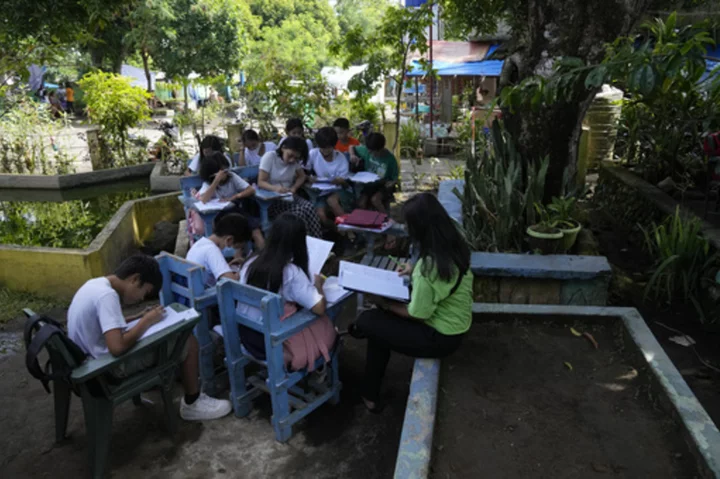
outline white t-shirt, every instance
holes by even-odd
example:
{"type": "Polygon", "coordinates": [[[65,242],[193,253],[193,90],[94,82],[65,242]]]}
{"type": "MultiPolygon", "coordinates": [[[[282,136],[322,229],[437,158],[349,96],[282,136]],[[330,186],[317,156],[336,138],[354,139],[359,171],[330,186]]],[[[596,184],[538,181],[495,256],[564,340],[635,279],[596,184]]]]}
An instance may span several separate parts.
{"type": "Polygon", "coordinates": [[[333,161],[329,162],[323,157],[320,149],[316,148],[310,151],[309,160],[307,166],[308,170],[313,169],[318,179],[323,179],[332,180],[338,178],[348,178],[349,174],[349,163],[344,154],[335,150],[333,152],[333,161]]]}
{"type": "Polygon", "coordinates": [[[203,237],[194,243],[186,255],[186,260],[204,267],[204,282],[207,287],[212,287],[223,274],[233,271],[224,256],[220,248],[207,237],[203,237]]]}
{"type": "MultiPolygon", "coordinates": [[[[283,284],[277,293],[286,301],[295,303],[302,308],[310,309],[320,302],[323,297],[317,290],[313,282],[300,268],[293,264],[287,264],[283,271],[283,284]]],[[[238,304],[237,312],[248,317],[250,320],[260,320],[262,317],[262,311],[258,308],[256,308],[242,304],[238,304]]],[[[240,282],[247,285],[247,278],[249,267],[256,258],[250,258],[243,266],[240,272],[240,282]]]]}
{"type": "MultiPolygon", "coordinates": [[[[311,140],[309,139],[307,139],[305,140],[308,148],[308,151],[312,149],[313,149],[313,144],[311,140]]],[[[277,145],[277,148],[279,148],[282,143],[289,137],[283,137],[279,142],[277,145]]]]}
{"type": "MultiPolygon", "coordinates": [[[[221,199],[228,199],[246,189],[250,186],[243,178],[233,172],[229,172],[229,179],[223,184],[219,184],[215,189],[214,195],[212,199],[216,198],[221,199]]],[[[199,193],[202,194],[208,190],[211,185],[204,181],[199,193]]]]}
{"type": "MultiPolygon", "coordinates": [[[[188,169],[194,173],[198,173],[199,171],[200,158],[200,154],[198,151],[192,158],[188,166],[188,169]]],[[[226,153],[224,154],[230,165],[232,165],[232,158],[226,153]]]]}
{"type": "Polygon", "coordinates": [[[285,163],[276,150],[265,154],[261,160],[259,169],[268,173],[269,177],[268,182],[273,185],[279,185],[289,189],[294,184],[297,170],[301,169],[302,165],[298,162],[291,164],[285,163]]]}
{"type": "MultiPolygon", "coordinates": [[[[244,151],[245,157],[245,162],[246,166],[256,166],[260,165],[261,157],[259,153],[260,149],[260,145],[254,150],[250,150],[247,146],[244,151]]],[[[272,142],[264,142],[265,148],[265,153],[275,151],[278,147],[272,142]]]]}
{"type": "Polygon", "coordinates": [[[126,322],[122,311],[120,298],[118,294],[112,287],[109,280],[105,277],[99,277],[87,281],[75,294],[68,310],[67,318],[68,336],[74,342],[86,353],[95,358],[109,352],[103,335],[108,331],[126,327],[126,322]]]}

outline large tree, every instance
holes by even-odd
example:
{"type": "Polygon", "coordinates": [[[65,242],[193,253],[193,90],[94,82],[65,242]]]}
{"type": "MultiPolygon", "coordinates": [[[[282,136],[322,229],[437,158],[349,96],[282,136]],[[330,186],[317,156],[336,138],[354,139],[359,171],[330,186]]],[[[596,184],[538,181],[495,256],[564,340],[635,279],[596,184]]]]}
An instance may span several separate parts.
{"type": "MultiPolygon", "coordinates": [[[[515,85],[528,78],[538,75],[546,77],[552,74],[556,61],[566,57],[573,57],[586,64],[598,63],[604,58],[605,44],[634,31],[650,10],[675,6],[679,3],[698,3],[658,0],[440,0],[446,20],[452,32],[485,34],[492,33],[501,20],[507,22],[511,28],[512,41],[506,46],[506,59],[500,81],[501,87],[515,85]]],[[[563,174],[567,166],[576,162],[583,118],[597,90],[585,88],[585,79],[581,76],[564,86],[565,94],[550,102],[525,103],[525,107],[504,108],[505,125],[516,139],[525,158],[534,159],[548,155],[550,159],[546,193],[547,197],[561,193],[563,174]]]]}

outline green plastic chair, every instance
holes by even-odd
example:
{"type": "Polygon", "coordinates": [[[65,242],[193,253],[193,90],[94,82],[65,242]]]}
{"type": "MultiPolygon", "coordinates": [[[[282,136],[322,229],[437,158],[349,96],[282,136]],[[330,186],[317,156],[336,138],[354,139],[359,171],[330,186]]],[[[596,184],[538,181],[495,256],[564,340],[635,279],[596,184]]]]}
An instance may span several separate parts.
{"type": "MultiPolygon", "coordinates": [[[[103,478],[110,446],[113,410],[115,406],[130,399],[137,405],[141,403],[139,394],[155,387],[160,387],[168,430],[172,433],[176,431],[178,412],[173,404],[172,391],[176,369],[182,361],[181,357],[184,346],[193,329],[200,319],[199,315],[192,319],[180,322],[139,341],[135,346],[118,358],[108,354],[94,359],[90,358],[81,364],[73,357],[62,339],[56,336],[50,337],[45,347],[50,356],[52,371],[58,371],[67,368],[73,369],[69,380],[53,380],[56,434],[56,442],[64,441],[68,422],[71,391],[82,399],[87,435],[91,474],[93,478],[103,478]],[[119,381],[108,372],[132,359],[152,351],[158,351],[158,365],[119,381]],[[174,340],[175,347],[169,351],[169,343],[174,340]]],[[[179,304],[171,304],[173,309],[180,312],[189,308],[179,304]]],[[[28,319],[36,315],[33,311],[25,308],[24,312],[28,319]]]]}

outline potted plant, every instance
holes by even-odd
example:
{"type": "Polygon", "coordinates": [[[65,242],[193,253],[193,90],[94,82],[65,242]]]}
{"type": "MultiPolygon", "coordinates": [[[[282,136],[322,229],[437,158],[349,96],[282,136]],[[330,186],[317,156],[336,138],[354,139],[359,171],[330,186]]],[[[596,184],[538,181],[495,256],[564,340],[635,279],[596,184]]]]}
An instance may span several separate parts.
{"type": "Polygon", "coordinates": [[[563,243],[564,236],[562,231],[556,226],[554,221],[550,220],[548,213],[544,206],[539,203],[535,203],[534,207],[540,217],[540,222],[529,226],[526,231],[530,248],[533,251],[538,251],[542,254],[555,254],[559,252],[563,243]]]}
{"type": "Polygon", "coordinates": [[[574,245],[577,240],[578,235],[583,226],[576,220],[573,217],[577,199],[571,196],[561,197],[553,197],[552,201],[547,207],[548,214],[550,219],[554,224],[563,234],[563,239],[561,247],[561,251],[565,252],[570,250],[574,245]]]}

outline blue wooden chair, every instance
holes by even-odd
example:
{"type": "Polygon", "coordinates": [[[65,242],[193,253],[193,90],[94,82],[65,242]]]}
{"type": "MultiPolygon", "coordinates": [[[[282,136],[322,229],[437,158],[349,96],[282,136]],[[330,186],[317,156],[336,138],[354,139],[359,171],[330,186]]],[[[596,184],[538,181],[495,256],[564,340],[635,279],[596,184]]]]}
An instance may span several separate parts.
{"type": "Polygon", "coordinates": [[[179,303],[196,310],[202,315],[194,331],[199,344],[199,365],[202,388],[208,395],[215,395],[219,389],[216,383],[217,376],[213,361],[216,348],[211,336],[210,309],[218,304],[215,288],[206,289],[203,281],[204,271],[203,267],[171,254],[164,252],[155,257],[159,263],[163,279],[163,285],[159,295],[161,304],[166,305],[174,303],[179,303]]]}
{"type": "MultiPolygon", "coordinates": [[[[293,425],[326,402],[339,403],[341,385],[339,377],[337,346],[328,365],[331,371],[308,391],[301,388],[297,384],[309,376],[307,370],[293,371],[286,370],[283,358],[283,342],[319,318],[310,311],[301,311],[281,322],[280,318],[283,312],[283,300],[279,295],[223,278],[218,284],[217,290],[226,354],[226,361],[231,387],[231,399],[236,417],[243,417],[249,414],[252,400],[265,392],[271,396],[273,414],[272,421],[276,439],[280,442],[285,442],[291,438],[293,425]],[[245,326],[263,334],[265,339],[266,361],[257,360],[241,346],[238,325],[245,326]],[[259,322],[237,313],[235,306],[239,303],[261,309],[264,317],[259,322]],[[264,367],[256,374],[246,379],[245,368],[253,362],[264,367]]],[[[321,357],[315,365],[319,368],[326,361],[321,357]]]]}

